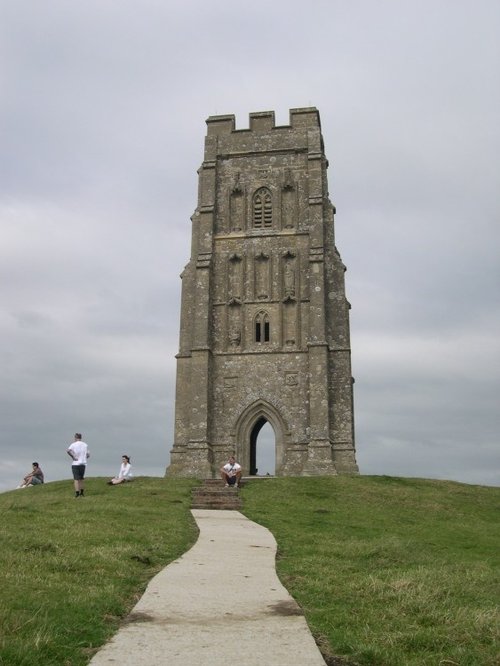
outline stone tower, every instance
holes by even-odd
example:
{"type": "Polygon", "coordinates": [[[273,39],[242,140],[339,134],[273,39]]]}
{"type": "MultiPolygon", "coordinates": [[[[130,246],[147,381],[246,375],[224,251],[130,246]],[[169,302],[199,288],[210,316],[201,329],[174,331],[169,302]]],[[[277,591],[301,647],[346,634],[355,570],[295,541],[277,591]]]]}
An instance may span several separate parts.
{"type": "Polygon", "coordinates": [[[198,204],[192,219],[192,255],[182,275],[180,349],[177,358],[175,438],[167,475],[212,478],[233,451],[247,475],[256,474],[257,434],[267,421],[275,433],[276,476],[358,473],[355,457],[349,327],[349,304],[345,298],[343,264],[334,242],[334,208],[328,196],[327,171],[319,114],[316,108],[291,109],[289,125],[276,126],[274,112],[250,113],[250,129],[236,130],[234,115],[208,117],[203,164],[199,170],[198,204]]]}

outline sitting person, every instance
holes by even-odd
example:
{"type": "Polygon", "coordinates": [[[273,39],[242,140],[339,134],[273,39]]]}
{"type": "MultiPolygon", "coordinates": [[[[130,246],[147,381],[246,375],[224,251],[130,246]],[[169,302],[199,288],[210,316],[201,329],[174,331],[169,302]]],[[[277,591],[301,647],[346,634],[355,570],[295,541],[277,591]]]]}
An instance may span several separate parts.
{"type": "Polygon", "coordinates": [[[115,485],[129,481],[131,481],[133,478],[132,470],[130,462],[130,457],[127,455],[122,455],[122,462],[120,467],[119,474],[108,482],[109,485],[115,485]]]}
{"type": "Polygon", "coordinates": [[[221,477],[225,482],[225,487],[234,486],[232,487],[238,488],[242,474],[242,469],[240,465],[235,461],[235,457],[231,456],[228,462],[220,469],[221,477]]]}
{"type": "Polygon", "coordinates": [[[42,470],[37,462],[32,462],[32,471],[27,474],[23,479],[22,483],[17,488],[24,488],[33,485],[38,485],[44,483],[44,475],[42,470]]]}

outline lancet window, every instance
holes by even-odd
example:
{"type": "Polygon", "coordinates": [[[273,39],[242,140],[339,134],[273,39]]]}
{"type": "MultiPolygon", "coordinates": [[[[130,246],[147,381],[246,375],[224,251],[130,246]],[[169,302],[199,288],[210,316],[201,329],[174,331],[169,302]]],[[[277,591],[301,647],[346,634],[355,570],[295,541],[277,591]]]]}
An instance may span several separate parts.
{"type": "Polygon", "coordinates": [[[255,319],[255,342],[260,343],[268,343],[270,340],[270,323],[268,314],[265,312],[259,312],[255,319]]]}
{"type": "Polygon", "coordinates": [[[272,196],[270,190],[264,187],[256,191],[253,198],[253,228],[268,228],[272,227],[273,210],[272,201],[272,196]]]}

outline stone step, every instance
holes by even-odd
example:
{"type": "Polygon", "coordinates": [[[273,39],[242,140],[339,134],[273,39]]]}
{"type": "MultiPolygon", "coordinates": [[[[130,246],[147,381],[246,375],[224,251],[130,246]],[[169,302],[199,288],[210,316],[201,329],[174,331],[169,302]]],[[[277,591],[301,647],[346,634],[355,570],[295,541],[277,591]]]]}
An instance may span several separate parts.
{"type": "Polygon", "coordinates": [[[238,495],[238,491],[236,489],[216,488],[199,488],[197,489],[193,489],[192,494],[193,496],[198,495],[206,495],[215,496],[222,495],[227,496],[238,495]]]}
{"type": "Polygon", "coordinates": [[[231,487],[226,488],[220,479],[205,479],[201,486],[197,487],[192,490],[192,497],[191,508],[204,509],[237,510],[242,507],[242,501],[239,495],[238,489],[231,487]]]}
{"type": "Polygon", "coordinates": [[[193,502],[191,506],[192,509],[222,510],[239,510],[242,508],[242,504],[226,503],[199,502],[198,502],[193,502]]]}
{"type": "Polygon", "coordinates": [[[192,508],[220,509],[221,510],[238,510],[243,507],[241,501],[233,502],[225,501],[215,502],[208,500],[201,500],[193,500],[191,507],[192,508]]]}
{"type": "MultiPolygon", "coordinates": [[[[225,485],[223,480],[219,478],[220,479],[204,479],[203,482],[203,486],[201,487],[220,487],[224,489],[225,485]]],[[[244,485],[244,479],[240,479],[240,487],[244,485]]]]}

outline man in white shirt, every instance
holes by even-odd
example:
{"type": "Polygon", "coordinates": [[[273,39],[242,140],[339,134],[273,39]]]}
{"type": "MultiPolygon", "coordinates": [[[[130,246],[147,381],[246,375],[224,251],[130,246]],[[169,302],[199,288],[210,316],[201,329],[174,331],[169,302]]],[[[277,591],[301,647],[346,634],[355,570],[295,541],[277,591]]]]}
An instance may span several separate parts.
{"type": "Polygon", "coordinates": [[[240,465],[235,460],[234,456],[231,456],[228,462],[220,469],[221,477],[225,482],[225,487],[234,486],[232,487],[238,488],[240,481],[242,473],[242,469],[240,465]]]}
{"type": "Polygon", "coordinates": [[[82,435],[77,432],[74,436],[75,441],[67,448],[67,454],[73,459],[72,470],[74,480],[75,496],[76,498],[84,496],[84,482],[87,460],[90,455],[88,450],[88,446],[82,439],[82,435]]]}

